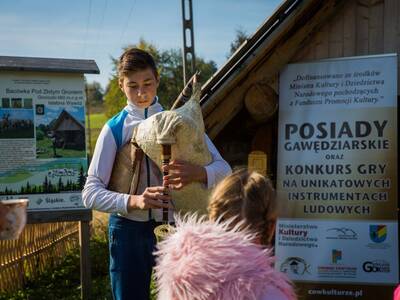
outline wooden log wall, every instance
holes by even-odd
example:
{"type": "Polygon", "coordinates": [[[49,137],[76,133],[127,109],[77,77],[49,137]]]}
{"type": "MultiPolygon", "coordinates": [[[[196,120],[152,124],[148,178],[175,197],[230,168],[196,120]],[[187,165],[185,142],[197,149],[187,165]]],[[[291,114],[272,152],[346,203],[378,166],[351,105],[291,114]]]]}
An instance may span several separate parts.
{"type": "Polygon", "coordinates": [[[8,293],[23,288],[23,286],[29,279],[33,279],[43,271],[55,266],[63,260],[67,252],[78,246],[78,222],[62,222],[58,223],[27,224],[18,240],[0,241],[0,293],[8,293]]]}
{"type": "MultiPolygon", "coordinates": [[[[240,69],[242,73],[236,79],[229,83],[233,88],[220,93],[216,99],[203,109],[207,131],[211,138],[218,136],[215,140],[216,145],[225,159],[234,167],[247,165],[247,155],[252,151],[261,151],[267,154],[267,165],[273,168],[266,171],[270,174],[275,174],[276,156],[277,117],[270,117],[263,122],[254,119],[249,112],[243,109],[246,96],[251,88],[258,85],[267,86],[278,92],[278,83],[279,71],[296,55],[299,48],[304,47],[303,41],[314,33],[316,27],[320,28],[324,24],[326,19],[332,17],[342,6],[340,1],[305,1],[304,7],[299,8],[300,12],[295,18],[288,20],[286,25],[281,28],[267,41],[262,49],[256,50],[263,55],[257,62],[250,62],[248,66],[240,69]],[[232,146],[239,143],[246,144],[248,152],[244,153],[242,147],[240,160],[230,158],[237,157],[234,152],[238,147],[232,146]],[[219,99],[230,99],[223,106],[219,99]],[[263,141],[262,129],[265,133],[263,141]]],[[[267,101],[273,105],[274,101],[267,101]]]]}
{"type": "MultiPolygon", "coordinates": [[[[320,59],[379,54],[390,53],[400,53],[400,0],[348,0],[342,9],[313,35],[299,48],[299,51],[290,62],[298,62],[311,61],[320,59]]],[[[398,93],[400,96],[400,76],[398,76],[398,93]]],[[[400,65],[398,62],[398,71],[400,71],[400,65]]]]}
{"type": "MultiPolygon", "coordinates": [[[[265,48],[264,57],[237,85],[224,96],[229,100],[225,105],[220,107],[215,104],[213,116],[207,117],[209,134],[213,137],[218,133],[215,143],[226,152],[228,161],[235,166],[239,160],[228,160],[235,155],[231,152],[240,148],[231,146],[237,143],[250,143],[251,146],[246,148],[250,151],[258,150],[266,153],[268,158],[268,165],[272,167],[269,173],[274,173],[276,163],[277,133],[277,116],[256,126],[246,126],[247,131],[243,131],[243,125],[251,123],[251,114],[242,113],[246,110],[241,104],[245,102],[245,93],[248,89],[257,84],[270,85],[278,94],[279,90],[279,72],[284,65],[288,63],[311,61],[328,58],[333,58],[390,53],[400,53],[400,0],[345,0],[341,6],[329,6],[334,0],[326,0],[320,10],[310,18],[306,22],[297,32],[292,31],[281,43],[276,44],[273,49],[265,48]],[[236,115],[227,125],[222,119],[227,119],[226,115],[236,115]],[[219,134],[218,127],[225,127],[219,134]],[[235,133],[242,132],[242,135],[231,135],[235,133]],[[307,33],[308,37],[304,38],[307,33]]],[[[242,146],[240,164],[245,165],[246,154],[242,146]]],[[[400,76],[398,76],[398,93],[400,96],[400,76]]],[[[398,63],[398,74],[400,74],[400,64],[398,63]]],[[[302,18],[307,18],[306,12],[302,18]]],[[[285,26],[290,27],[290,23],[285,26]]]]}

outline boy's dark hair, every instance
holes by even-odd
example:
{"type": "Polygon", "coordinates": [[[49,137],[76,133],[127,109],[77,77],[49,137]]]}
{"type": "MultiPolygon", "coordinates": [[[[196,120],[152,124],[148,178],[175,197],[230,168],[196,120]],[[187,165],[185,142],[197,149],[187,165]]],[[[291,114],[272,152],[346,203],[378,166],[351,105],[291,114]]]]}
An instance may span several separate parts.
{"type": "Polygon", "coordinates": [[[118,65],[118,73],[119,79],[127,75],[132,72],[141,71],[150,68],[153,72],[156,78],[158,78],[158,73],[154,59],[149,53],[145,51],[138,48],[127,48],[124,52],[120,57],[118,65]]]}

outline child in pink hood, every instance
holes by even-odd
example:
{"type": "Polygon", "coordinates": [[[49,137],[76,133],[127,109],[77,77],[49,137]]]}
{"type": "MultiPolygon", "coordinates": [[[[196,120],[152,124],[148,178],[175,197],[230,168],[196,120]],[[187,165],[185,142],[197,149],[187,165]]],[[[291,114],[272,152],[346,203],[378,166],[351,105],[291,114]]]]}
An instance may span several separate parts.
{"type": "Polygon", "coordinates": [[[159,300],[210,300],[229,299],[242,300],[246,299],[263,300],[287,300],[296,299],[292,286],[285,275],[274,269],[273,265],[274,261],[270,245],[275,227],[276,217],[276,206],[275,193],[270,181],[258,173],[240,170],[225,178],[215,189],[211,197],[209,205],[209,220],[192,216],[177,219],[175,232],[166,239],[158,244],[156,274],[159,300]]]}

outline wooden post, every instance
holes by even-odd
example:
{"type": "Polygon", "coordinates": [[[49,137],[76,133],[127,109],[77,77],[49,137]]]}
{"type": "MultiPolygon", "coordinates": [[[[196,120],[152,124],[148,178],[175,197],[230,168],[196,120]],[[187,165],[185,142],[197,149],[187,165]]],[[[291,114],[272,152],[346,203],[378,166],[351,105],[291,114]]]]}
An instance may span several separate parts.
{"type": "Polygon", "coordinates": [[[86,84],[85,88],[86,104],[87,125],[88,123],[87,130],[88,139],[89,157],[89,163],[90,163],[93,153],[92,154],[91,136],[90,116],[90,104],[88,94],[89,91],[86,84]]]}
{"type": "Polygon", "coordinates": [[[80,265],[81,287],[81,299],[86,300],[90,298],[91,284],[91,278],[90,259],[89,250],[90,234],[90,230],[89,221],[79,221],[79,233],[80,255],[80,265]]]}
{"type": "Polygon", "coordinates": [[[27,224],[32,224],[58,222],[70,222],[79,221],[79,233],[80,255],[80,263],[81,289],[81,298],[85,300],[90,298],[91,290],[90,252],[89,250],[90,234],[90,228],[89,224],[92,219],[92,211],[89,209],[73,209],[75,210],[43,211],[27,211],[27,224]]]}

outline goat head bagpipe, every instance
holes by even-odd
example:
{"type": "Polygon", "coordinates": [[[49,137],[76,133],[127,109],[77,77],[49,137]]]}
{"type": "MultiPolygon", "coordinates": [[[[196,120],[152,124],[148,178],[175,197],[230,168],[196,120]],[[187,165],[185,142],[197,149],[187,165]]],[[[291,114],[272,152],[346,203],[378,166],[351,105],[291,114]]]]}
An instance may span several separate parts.
{"type": "MultiPolygon", "coordinates": [[[[199,103],[201,90],[198,82],[195,80],[189,84],[192,84],[193,90],[191,97],[183,106],[176,108],[179,97],[173,106],[174,109],[161,112],[154,115],[141,122],[134,130],[132,139],[138,146],[161,170],[163,164],[169,163],[169,159],[174,160],[183,160],[203,167],[212,161],[212,157],[205,140],[205,131],[201,108],[199,103]]],[[[179,190],[172,190],[170,193],[173,203],[176,212],[184,214],[188,212],[196,212],[200,214],[206,214],[207,201],[209,193],[204,184],[194,182],[185,186],[179,190]]],[[[188,85],[181,94],[187,89],[188,85]]]]}

